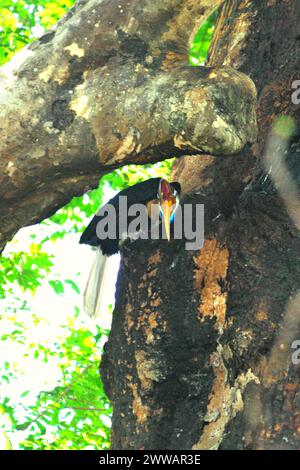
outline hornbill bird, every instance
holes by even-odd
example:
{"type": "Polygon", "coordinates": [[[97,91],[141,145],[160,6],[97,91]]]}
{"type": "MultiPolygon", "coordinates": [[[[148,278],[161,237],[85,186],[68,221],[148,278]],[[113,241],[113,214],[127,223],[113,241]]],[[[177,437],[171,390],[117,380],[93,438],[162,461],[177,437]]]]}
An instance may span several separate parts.
{"type": "Polygon", "coordinates": [[[107,257],[119,252],[120,245],[126,238],[135,239],[141,237],[144,232],[144,227],[140,227],[133,234],[130,230],[130,224],[135,218],[132,214],[137,212],[129,208],[134,209],[134,204],[141,204],[144,210],[147,221],[156,221],[156,225],[164,226],[167,239],[170,240],[170,228],[173,221],[176,208],[178,207],[181,188],[179,182],[174,182],[168,183],[165,179],[159,178],[151,178],[151,179],[138,183],[125,189],[120,192],[106,203],[93,218],[81,236],[80,243],[90,245],[97,248],[96,257],[90,273],[84,294],[84,308],[87,314],[94,317],[101,311],[101,305],[103,298],[102,285],[104,284],[105,274],[107,270],[107,257]],[[114,222],[115,226],[111,232],[107,231],[103,237],[103,232],[99,233],[99,227],[109,223],[109,216],[113,207],[115,215],[114,222]],[[126,221],[121,230],[121,218],[126,221]],[[126,198],[126,205],[123,203],[126,198]]]}

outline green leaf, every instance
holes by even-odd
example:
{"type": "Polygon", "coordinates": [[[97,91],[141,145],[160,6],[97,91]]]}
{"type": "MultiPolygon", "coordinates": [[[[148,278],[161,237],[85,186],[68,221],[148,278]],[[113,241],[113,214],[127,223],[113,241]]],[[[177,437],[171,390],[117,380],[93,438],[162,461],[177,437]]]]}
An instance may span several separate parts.
{"type": "Polygon", "coordinates": [[[58,280],[52,280],[48,281],[50,286],[51,286],[56,293],[60,295],[64,293],[64,287],[62,282],[58,280]]]}
{"type": "Polygon", "coordinates": [[[17,428],[15,429],[19,431],[23,431],[27,429],[28,429],[28,428],[32,423],[31,421],[27,421],[27,422],[21,424],[17,424],[15,427],[17,428]]]}
{"type": "Polygon", "coordinates": [[[65,283],[70,285],[73,290],[78,294],[80,294],[80,290],[78,286],[74,281],[70,279],[66,279],[65,282],[65,283]]]}

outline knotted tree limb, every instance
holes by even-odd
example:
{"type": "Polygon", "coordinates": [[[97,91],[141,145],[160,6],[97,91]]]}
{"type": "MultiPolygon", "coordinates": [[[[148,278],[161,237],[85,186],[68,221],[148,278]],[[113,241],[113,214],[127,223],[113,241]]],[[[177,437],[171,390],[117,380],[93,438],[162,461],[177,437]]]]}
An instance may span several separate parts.
{"type": "Polygon", "coordinates": [[[54,29],[20,52],[0,69],[0,206],[1,210],[0,247],[22,226],[34,223],[48,216],[74,196],[96,186],[100,175],[124,164],[154,162],[168,157],[207,152],[218,155],[235,154],[256,137],[256,92],[252,82],[247,76],[230,68],[193,68],[188,66],[188,46],[192,32],[220,1],[168,0],[162,3],[157,0],[103,1],[88,0],[78,3],[54,29]]]}

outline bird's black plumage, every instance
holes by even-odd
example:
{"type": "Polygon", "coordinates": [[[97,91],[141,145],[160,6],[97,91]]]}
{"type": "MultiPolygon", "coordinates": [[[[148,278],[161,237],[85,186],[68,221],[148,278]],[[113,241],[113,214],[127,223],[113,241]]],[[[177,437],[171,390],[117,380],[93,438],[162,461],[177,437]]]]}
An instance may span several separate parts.
{"type": "MultiPolygon", "coordinates": [[[[117,219],[118,219],[119,212],[120,196],[127,196],[127,206],[128,208],[133,204],[137,203],[146,205],[149,201],[157,200],[158,196],[158,189],[161,178],[157,177],[136,184],[125,189],[120,192],[110,200],[109,200],[107,204],[113,205],[116,211],[117,219]]],[[[95,215],[81,236],[80,241],[81,244],[87,244],[93,246],[99,246],[104,255],[111,255],[117,253],[119,250],[119,239],[111,239],[109,238],[102,240],[97,237],[96,229],[98,222],[105,216],[101,215],[95,215]]],[[[169,183],[176,191],[179,197],[181,188],[178,182],[169,183]]],[[[105,213],[105,204],[101,209],[102,214],[105,213]]],[[[130,217],[128,217],[128,222],[130,222],[130,217]]]]}

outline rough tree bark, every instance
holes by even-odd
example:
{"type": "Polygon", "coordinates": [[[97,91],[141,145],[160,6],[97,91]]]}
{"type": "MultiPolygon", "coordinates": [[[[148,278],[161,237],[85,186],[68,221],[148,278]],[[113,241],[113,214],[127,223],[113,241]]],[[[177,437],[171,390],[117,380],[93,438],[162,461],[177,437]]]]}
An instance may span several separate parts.
{"type": "Polygon", "coordinates": [[[188,44],[192,33],[207,15],[221,1],[147,0],[85,0],[79,2],[54,29],[23,50],[0,69],[0,203],[1,213],[0,238],[0,252],[6,242],[20,227],[37,222],[53,213],[73,196],[97,186],[100,175],[126,163],[154,162],[169,157],[208,151],[216,154],[234,154],[241,150],[247,142],[253,142],[256,136],[255,87],[248,77],[229,67],[215,69],[187,67],[188,44]]]}
{"type": "MultiPolygon", "coordinates": [[[[293,339],[300,339],[299,289],[300,283],[300,225],[299,202],[295,203],[296,210],[292,213],[287,209],[282,182],[274,168],[264,168],[264,149],[274,118],[281,113],[292,116],[299,126],[300,106],[291,102],[292,80],[299,79],[300,51],[299,31],[300,17],[300,0],[229,0],[222,6],[207,64],[215,68],[230,66],[247,74],[255,82],[258,93],[258,141],[233,157],[222,158],[210,155],[188,156],[176,162],[172,176],[181,182],[188,202],[205,204],[205,240],[203,248],[197,252],[185,251],[184,241],[139,241],[123,247],[111,335],[105,349],[101,372],[108,394],[114,406],[112,445],[114,449],[300,449],[300,403],[299,366],[293,364],[291,359],[293,339]],[[268,170],[274,177],[274,185],[263,173],[268,170]]],[[[298,132],[293,138],[283,159],[291,185],[300,182],[300,145],[298,132]]]]}

